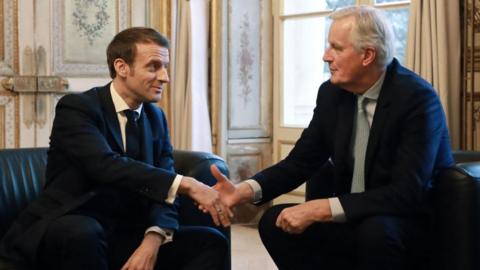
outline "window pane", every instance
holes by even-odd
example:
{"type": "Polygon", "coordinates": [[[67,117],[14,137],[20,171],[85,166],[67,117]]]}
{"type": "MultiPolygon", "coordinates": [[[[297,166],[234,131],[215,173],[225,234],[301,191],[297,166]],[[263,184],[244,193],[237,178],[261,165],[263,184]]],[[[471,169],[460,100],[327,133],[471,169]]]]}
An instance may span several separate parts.
{"type": "Polygon", "coordinates": [[[316,12],[328,10],[332,10],[341,7],[349,6],[355,4],[355,0],[320,0],[322,1],[316,0],[284,0],[284,14],[288,15],[289,14],[295,14],[308,12],[308,13],[312,12],[316,12]]]}
{"type": "Polygon", "coordinates": [[[287,20],[284,22],[283,59],[283,124],[286,126],[306,126],[311,119],[316,99],[317,91],[320,84],[328,79],[330,75],[327,65],[322,60],[324,50],[327,44],[327,38],[331,20],[326,17],[317,17],[315,18],[308,18],[287,20]]]}
{"type": "Polygon", "coordinates": [[[391,23],[394,31],[395,39],[395,57],[403,64],[405,60],[406,46],[408,30],[408,19],[409,11],[408,6],[407,8],[395,9],[391,9],[385,10],[386,15],[388,19],[391,23]]]}

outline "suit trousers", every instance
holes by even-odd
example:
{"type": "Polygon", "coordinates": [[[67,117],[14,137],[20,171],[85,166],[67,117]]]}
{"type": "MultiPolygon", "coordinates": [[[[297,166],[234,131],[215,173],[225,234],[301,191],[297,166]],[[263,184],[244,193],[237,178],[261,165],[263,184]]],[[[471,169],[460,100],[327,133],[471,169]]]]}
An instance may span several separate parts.
{"type": "MultiPolygon", "coordinates": [[[[60,217],[51,223],[42,241],[39,252],[39,262],[41,269],[58,270],[77,270],[84,269],[95,270],[120,269],[139,246],[145,233],[146,226],[134,226],[128,222],[128,226],[121,225],[114,228],[106,226],[93,217],[79,214],[71,214],[60,217]]],[[[176,231],[173,241],[165,244],[160,247],[157,258],[156,269],[223,269],[228,249],[228,244],[226,239],[220,232],[213,228],[207,227],[185,226],[176,231]]]]}
{"type": "Polygon", "coordinates": [[[422,252],[426,233],[424,223],[402,218],[389,216],[372,216],[356,222],[337,223],[331,222],[315,223],[310,226],[301,234],[290,234],[283,231],[275,225],[278,216],[283,209],[295,204],[283,204],[274,206],[265,212],[259,223],[259,232],[263,243],[274,261],[280,270],[289,269],[337,269],[353,269],[384,270],[411,269],[422,252]]]}

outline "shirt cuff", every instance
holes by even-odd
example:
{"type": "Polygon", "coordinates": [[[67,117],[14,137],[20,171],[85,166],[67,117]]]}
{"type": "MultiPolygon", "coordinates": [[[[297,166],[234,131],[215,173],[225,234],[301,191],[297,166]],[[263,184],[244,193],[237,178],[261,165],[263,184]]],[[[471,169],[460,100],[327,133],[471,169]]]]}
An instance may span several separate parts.
{"type": "Polygon", "coordinates": [[[174,241],[173,240],[173,230],[167,229],[163,229],[157,226],[151,226],[146,230],[145,234],[152,232],[159,234],[164,238],[163,244],[174,241]]]}
{"type": "Polygon", "coordinates": [[[335,222],[345,222],[346,220],[346,218],[344,210],[338,198],[339,197],[337,197],[328,198],[328,200],[330,205],[332,216],[332,221],[335,222]]]}
{"type": "Polygon", "coordinates": [[[176,197],[177,192],[181,181],[183,177],[183,175],[177,174],[168,192],[168,195],[166,200],[165,201],[166,203],[173,204],[176,197]]]}
{"type": "Polygon", "coordinates": [[[256,180],[252,179],[247,179],[249,180],[245,180],[244,183],[248,184],[252,190],[253,192],[253,198],[252,202],[255,203],[259,202],[262,198],[262,189],[260,185],[256,180]]]}

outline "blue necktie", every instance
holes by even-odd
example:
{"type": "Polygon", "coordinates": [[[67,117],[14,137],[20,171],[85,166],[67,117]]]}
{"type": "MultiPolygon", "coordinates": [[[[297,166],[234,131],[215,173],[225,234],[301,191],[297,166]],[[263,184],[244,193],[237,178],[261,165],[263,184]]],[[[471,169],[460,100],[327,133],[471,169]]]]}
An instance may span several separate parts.
{"type": "Polygon", "coordinates": [[[354,169],[351,190],[352,193],[364,192],[365,188],[365,159],[368,141],[370,127],[368,121],[365,109],[367,100],[364,96],[357,96],[357,104],[356,125],[354,145],[354,169]]]}
{"type": "Polygon", "coordinates": [[[129,109],[124,111],[127,118],[127,121],[125,129],[126,141],[126,154],[130,157],[139,161],[140,157],[140,130],[137,121],[139,117],[137,112],[129,109]]]}

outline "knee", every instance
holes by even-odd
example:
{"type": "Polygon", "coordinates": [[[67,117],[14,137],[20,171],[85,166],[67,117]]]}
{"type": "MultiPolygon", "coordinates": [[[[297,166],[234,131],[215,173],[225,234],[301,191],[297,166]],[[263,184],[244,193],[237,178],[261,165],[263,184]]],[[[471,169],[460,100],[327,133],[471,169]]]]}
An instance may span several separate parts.
{"type": "Polygon", "coordinates": [[[394,249],[396,252],[403,250],[404,246],[401,231],[401,227],[395,218],[378,216],[380,217],[373,217],[365,219],[358,228],[358,237],[357,241],[358,245],[358,250],[362,253],[372,254],[373,252],[377,255],[387,253],[391,253],[394,249]]]}
{"type": "Polygon", "coordinates": [[[70,245],[86,248],[91,248],[100,244],[105,243],[105,232],[101,224],[96,220],[90,217],[75,215],[61,217],[51,223],[47,234],[50,240],[53,238],[62,246],[66,247],[70,245]]]}
{"type": "Polygon", "coordinates": [[[278,216],[283,208],[279,207],[282,205],[276,205],[266,210],[259,221],[258,228],[260,235],[261,235],[272,230],[272,228],[276,228],[276,221],[278,216]]]}
{"type": "Polygon", "coordinates": [[[212,246],[223,256],[228,253],[230,244],[229,241],[226,236],[216,229],[210,227],[208,233],[207,231],[207,236],[210,240],[212,246]]]}
{"type": "Polygon", "coordinates": [[[259,222],[258,227],[259,233],[263,241],[268,238],[276,238],[285,233],[280,229],[276,226],[276,221],[282,210],[286,208],[295,205],[293,204],[279,204],[281,205],[276,205],[270,208],[264,213],[259,222]]]}
{"type": "MultiPolygon", "coordinates": [[[[229,252],[230,243],[226,236],[218,230],[212,227],[191,227],[187,229],[183,228],[183,233],[188,232],[188,235],[195,235],[195,238],[199,239],[203,249],[206,249],[211,251],[215,251],[216,254],[222,258],[229,252]]],[[[190,236],[192,240],[194,236],[190,236]]]]}

